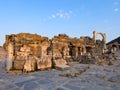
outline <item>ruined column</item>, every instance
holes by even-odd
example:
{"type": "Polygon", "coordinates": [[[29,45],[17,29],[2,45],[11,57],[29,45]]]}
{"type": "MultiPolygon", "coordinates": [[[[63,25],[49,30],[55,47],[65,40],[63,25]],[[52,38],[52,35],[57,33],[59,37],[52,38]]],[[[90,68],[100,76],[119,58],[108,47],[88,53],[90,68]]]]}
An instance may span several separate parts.
{"type": "Polygon", "coordinates": [[[106,46],[106,34],[104,33],[103,35],[104,39],[103,37],[104,41],[104,49],[106,50],[107,49],[106,46]]]}
{"type": "Polygon", "coordinates": [[[70,53],[69,55],[70,50],[68,46],[66,48],[66,57],[70,57],[70,53]]]}
{"type": "Polygon", "coordinates": [[[14,51],[14,47],[12,43],[9,43],[8,46],[8,54],[6,62],[6,68],[9,72],[10,68],[11,70],[13,66],[14,54],[13,56],[14,51]]]}
{"type": "Polygon", "coordinates": [[[96,31],[93,31],[93,39],[96,43],[97,34],[96,31]]]}
{"type": "Polygon", "coordinates": [[[81,54],[85,54],[86,53],[86,49],[84,45],[82,48],[82,52],[84,53],[81,54]]]}
{"type": "Polygon", "coordinates": [[[76,52],[76,56],[78,56],[78,47],[75,47],[76,52]]]}

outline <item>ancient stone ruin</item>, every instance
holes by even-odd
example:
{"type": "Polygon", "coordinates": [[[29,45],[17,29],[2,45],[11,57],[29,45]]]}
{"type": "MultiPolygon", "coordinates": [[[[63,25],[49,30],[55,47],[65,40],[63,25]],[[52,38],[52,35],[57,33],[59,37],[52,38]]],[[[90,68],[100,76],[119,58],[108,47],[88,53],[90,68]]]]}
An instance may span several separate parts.
{"type": "Polygon", "coordinates": [[[47,48],[50,47],[50,41],[47,37],[43,37],[36,34],[22,33],[16,35],[12,34],[14,35],[6,35],[6,39],[5,48],[6,49],[8,53],[8,56],[7,61],[10,63],[6,63],[9,65],[7,65],[7,69],[13,69],[29,71],[35,71],[38,67],[38,69],[51,68],[51,55],[50,57],[47,53],[47,48]]]}
{"type": "Polygon", "coordinates": [[[104,57],[100,59],[101,55],[102,56],[106,49],[106,34],[93,31],[93,37],[88,37],[72,38],[68,36],[65,34],[60,34],[57,36],[55,36],[51,39],[47,38],[49,37],[45,37],[35,34],[23,33],[8,35],[6,35],[6,41],[4,45],[4,47],[7,51],[8,52],[8,56],[6,62],[6,68],[8,71],[11,70],[16,70],[29,71],[44,70],[50,68],[52,68],[58,65],[64,65],[68,63],[69,62],[89,63],[98,63],[98,61],[102,62],[103,58],[105,59],[105,57],[104,57]],[[100,34],[103,38],[103,40],[97,40],[97,36],[100,34]]]}
{"type": "Polygon", "coordinates": [[[107,43],[107,47],[110,52],[119,51],[120,49],[120,37],[117,38],[107,43]]]}

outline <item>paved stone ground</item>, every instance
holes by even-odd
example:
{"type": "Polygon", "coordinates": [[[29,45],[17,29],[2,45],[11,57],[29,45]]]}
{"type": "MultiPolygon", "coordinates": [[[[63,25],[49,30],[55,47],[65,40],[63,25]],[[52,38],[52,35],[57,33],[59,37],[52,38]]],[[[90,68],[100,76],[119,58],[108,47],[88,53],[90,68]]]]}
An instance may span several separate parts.
{"type": "Polygon", "coordinates": [[[117,52],[116,55],[118,60],[114,62],[114,64],[110,66],[100,66],[96,65],[80,64],[73,64],[69,65],[71,66],[70,70],[62,71],[60,71],[53,69],[48,70],[44,71],[40,71],[28,73],[23,73],[25,74],[19,73],[7,73],[4,69],[3,63],[1,61],[0,64],[0,90],[120,90],[120,52],[117,52]]]}

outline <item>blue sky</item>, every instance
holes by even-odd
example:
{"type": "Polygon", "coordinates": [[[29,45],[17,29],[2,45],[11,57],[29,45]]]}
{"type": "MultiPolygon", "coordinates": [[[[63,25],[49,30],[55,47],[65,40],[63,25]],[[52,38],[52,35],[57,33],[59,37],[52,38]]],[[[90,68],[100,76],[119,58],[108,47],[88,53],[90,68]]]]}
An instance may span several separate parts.
{"type": "MultiPolygon", "coordinates": [[[[98,32],[101,32],[106,33],[107,37],[107,42],[119,36],[120,36],[120,0],[0,0],[0,45],[4,43],[6,34],[16,34],[22,32],[36,33],[43,36],[47,36],[50,38],[60,33],[64,33],[71,37],[89,36],[92,37],[94,29],[98,32]]],[[[101,39],[101,36],[97,37],[101,39]]]]}

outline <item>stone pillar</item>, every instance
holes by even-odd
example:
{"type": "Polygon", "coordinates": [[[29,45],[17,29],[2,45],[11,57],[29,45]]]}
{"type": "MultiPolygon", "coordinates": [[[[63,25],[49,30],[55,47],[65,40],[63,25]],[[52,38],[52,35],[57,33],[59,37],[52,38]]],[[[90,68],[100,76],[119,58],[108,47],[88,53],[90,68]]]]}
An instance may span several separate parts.
{"type": "Polygon", "coordinates": [[[83,49],[82,53],[83,52],[84,55],[86,53],[86,49],[84,45],[83,49]]]}
{"type": "Polygon", "coordinates": [[[66,57],[70,57],[70,53],[69,55],[70,50],[68,46],[66,48],[66,57]]]}
{"type": "Polygon", "coordinates": [[[12,43],[9,43],[8,46],[8,54],[6,62],[6,68],[9,72],[10,68],[11,70],[13,66],[14,54],[13,56],[14,51],[14,47],[12,43]]]}
{"type": "Polygon", "coordinates": [[[76,51],[76,56],[78,56],[78,47],[75,47],[76,51]]]}
{"type": "Polygon", "coordinates": [[[104,50],[108,49],[106,47],[106,35],[107,34],[103,33],[103,37],[104,43],[104,50]]]}
{"type": "Polygon", "coordinates": [[[93,31],[93,39],[96,43],[97,34],[96,31],[93,31]]]}

